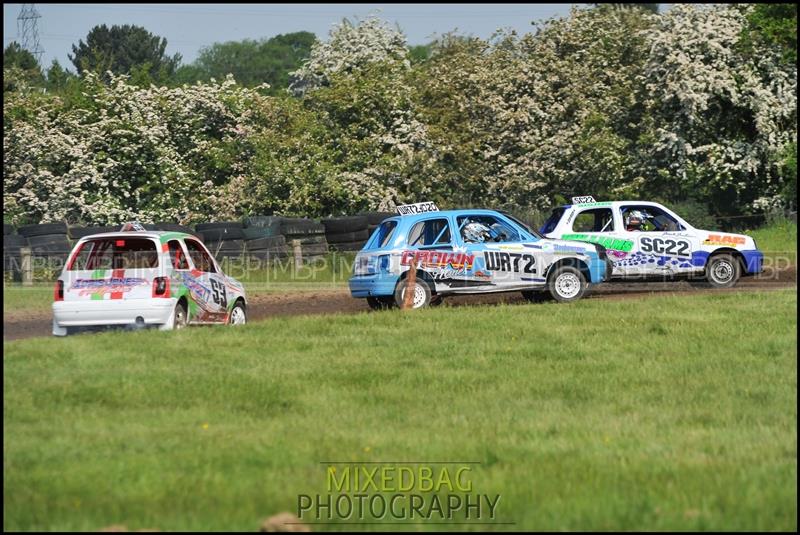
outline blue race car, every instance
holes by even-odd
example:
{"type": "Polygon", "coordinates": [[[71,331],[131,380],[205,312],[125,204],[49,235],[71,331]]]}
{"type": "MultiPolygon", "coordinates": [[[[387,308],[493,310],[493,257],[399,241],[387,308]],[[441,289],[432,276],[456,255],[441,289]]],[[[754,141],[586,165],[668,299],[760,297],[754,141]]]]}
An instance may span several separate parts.
{"type": "Polygon", "coordinates": [[[432,202],[398,206],[399,215],[385,220],[373,233],[355,259],[354,273],[349,282],[351,296],[365,299],[372,308],[379,309],[403,305],[407,286],[406,279],[412,267],[416,270],[411,301],[414,309],[437,303],[446,295],[518,291],[531,301],[539,301],[551,297],[560,302],[576,301],[583,296],[589,284],[598,284],[610,276],[612,267],[601,244],[571,242],[546,238],[509,214],[492,210],[474,209],[439,211],[432,202]]]}

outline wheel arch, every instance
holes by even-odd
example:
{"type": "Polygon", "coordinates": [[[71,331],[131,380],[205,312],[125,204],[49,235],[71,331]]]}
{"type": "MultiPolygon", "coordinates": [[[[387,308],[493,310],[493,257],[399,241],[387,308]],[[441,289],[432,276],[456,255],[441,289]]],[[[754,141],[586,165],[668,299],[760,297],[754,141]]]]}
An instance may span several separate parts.
{"type": "Polygon", "coordinates": [[[741,252],[733,248],[727,247],[721,247],[714,250],[710,253],[706,262],[706,268],[714,257],[723,254],[729,254],[738,261],[742,274],[746,269],[746,264],[744,256],[741,252]]]}
{"type": "Polygon", "coordinates": [[[557,267],[568,266],[578,269],[585,278],[586,283],[591,283],[592,281],[590,270],[586,262],[578,258],[572,257],[558,259],[558,260],[549,265],[543,277],[547,280],[557,267]]]}
{"type": "MultiPolygon", "coordinates": [[[[431,296],[437,295],[435,281],[432,275],[426,271],[418,268],[416,270],[416,277],[425,281],[429,287],[431,292],[431,296]]],[[[395,285],[395,289],[406,280],[411,269],[408,269],[401,274],[398,278],[397,282],[395,285]]]]}

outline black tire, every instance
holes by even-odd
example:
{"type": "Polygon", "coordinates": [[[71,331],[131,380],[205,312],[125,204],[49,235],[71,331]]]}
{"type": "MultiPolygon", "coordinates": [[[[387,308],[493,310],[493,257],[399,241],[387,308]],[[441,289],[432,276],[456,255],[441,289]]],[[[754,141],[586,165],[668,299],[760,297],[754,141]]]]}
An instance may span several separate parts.
{"type": "Polygon", "coordinates": [[[51,235],[43,235],[29,236],[28,241],[29,245],[34,249],[48,246],[65,247],[69,250],[71,246],[66,234],[53,234],[51,235]]]}
{"type": "Polygon", "coordinates": [[[326,234],[338,234],[366,230],[368,226],[368,219],[364,216],[354,216],[350,217],[328,218],[321,221],[325,228],[326,234]]]}
{"type": "Polygon", "coordinates": [[[173,322],[173,330],[177,330],[185,328],[188,324],[188,311],[185,305],[180,301],[176,306],[174,311],[173,322]]]}
{"type": "Polygon", "coordinates": [[[272,249],[284,246],[286,245],[286,241],[284,237],[280,235],[276,236],[264,237],[256,239],[248,240],[245,243],[248,250],[272,249]]]}
{"type": "Polygon", "coordinates": [[[241,227],[225,226],[227,227],[223,227],[202,229],[198,229],[202,234],[204,241],[211,242],[225,241],[242,240],[244,239],[243,228],[241,227]]]}
{"type": "Polygon", "coordinates": [[[369,226],[374,227],[379,226],[382,221],[390,217],[396,216],[398,214],[391,212],[365,212],[357,214],[359,216],[363,216],[367,218],[368,224],[369,226]]]}
{"type": "Polygon", "coordinates": [[[231,229],[236,228],[240,229],[243,228],[243,223],[238,221],[224,221],[226,222],[221,222],[199,223],[195,225],[195,229],[200,232],[211,229],[231,229]]]}
{"type": "Polygon", "coordinates": [[[16,234],[10,234],[8,235],[4,235],[3,244],[3,249],[10,248],[17,248],[29,245],[28,239],[23,236],[16,234]]]}
{"type": "Polygon", "coordinates": [[[245,240],[252,240],[270,237],[280,237],[281,235],[279,226],[271,227],[248,227],[241,229],[245,240]]]}
{"type": "Polygon", "coordinates": [[[69,237],[76,240],[90,235],[102,233],[118,231],[121,226],[88,226],[84,227],[69,227],[69,237]]]}
{"type": "Polygon", "coordinates": [[[67,227],[65,223],[48,223],[50,224],[27,225],[19,228],[17,233],[27,237],[56,234],[67,234],[67,227]]]}
{"type": "Polygon", "coordinates": [[[369,231],[366,229],[354,232],[336,233],[325,234],[326,239],[329,244],[365,241],[369,238],[369,231]]]}
{"type": "Polygon", "coordinates": [[[386,310],[396,307],[395,302],[393,296],[368,296],[366,300],[369,306],[373,310],[386,310]]]}
{"type": "Polygon", "coordinates": [[[720,253],[710,257],[705,268],[705,283],[706,287],[717,288],[729,288],[734,286],[740,278],[742,269],[741,262],[735,257],[730,254],[724,253],[720,253]]]}
{"type": "Polygon", "coordinates": [[[366,242],[364,241],[359,241],[355,242],[335,243],[337,244],[330,243],[328,247],[332,250],[343,252],[356,251],[360,251],[363,247],[366,242]]]}
{"type": "Polygon", "coordinates": [[[559,302],[571,302],[579,300],[585,293],[588,285],[585,278],[579,269],[575,267],[567,265],[561,265],[550,271],[547,281],[547,289],[553,299],[559,302]]]}
{"type": "Polygon", "coordinates": [[[245,228],[257,227],[264,228],[280,227],[281,223],[284,218],[279,216],[260,216],[250,216],[245,218],[243,223],[245,228]]]}
{"type": "Polygon", "coordinates": [[[4,236],[10,235],[14,233],[15,228],[14,226],[10,224],[4,223],[4,236]]]}
{"type": "Polygon", "coordinates": [[[322,235],[286,235],[285,238],[286,242],[290,243],[294,240],[299,240],[302,245],[313,244],[324,244],[327,246],[328,242],[324,234],[322,235]]]}
{"type": "Polygon", "coordinates": [[[284,235],[319,235],[325,233],[325,226],[314,220],[303,218],[284,218],[280,227],[281,231],[280,233],[284,235]]]}
{"type": "Polygon", "coordinates": [[[231,253],[242,252],[244,249],[244,240],[225,240],[227,241],[213,242],[206,242],[206,246],[211,253],[214,254],[218,251],[221,253],[231,253]]]}
{"type": "MultiPolygon", "coordinates": [[[[432,297],[432,292],[430,287],[426,281],[419,277],[416,277],[414,290],[415,294],[413,299],[412,308],[423,308],[430,305],[432,297]],[[421,294],[418,296],[417,292],[421,294]]],[[[404,278],[403,280],[399,281],[395,289],[394,296],[395,305],[402,309],[407,283],[407,279],[404,278]]]]}
{"type": "Polygon", "coordinates": [[[244,305],[241,300],[238,300],[232,309],[228,317],[228,325],[243,325],[247,323],[246,307],[244,305]],[[236,318],[237,312],[240,313],[242,318],[241,322],[240,324],[236,318]]]}
{"type": "Polygon", "coordinates": [[[548,290],[544,289],[545,290],[529,290],[521,292],[524,298],[528,301],[532,303],[541,303],[554,300],[548,290]]]}

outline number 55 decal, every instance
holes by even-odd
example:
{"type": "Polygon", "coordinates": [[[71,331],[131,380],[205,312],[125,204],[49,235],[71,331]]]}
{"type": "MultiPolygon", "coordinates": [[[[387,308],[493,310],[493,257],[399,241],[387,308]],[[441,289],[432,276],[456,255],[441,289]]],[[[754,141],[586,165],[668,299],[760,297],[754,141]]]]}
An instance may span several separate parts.
{"type": "Polygon", "coordinates": [[[221,283],[217,280],[212,278],[211,280],[212,294],[212,298],[215,303],[223,308],[227,308],[227,297],[226,292],[225,285],[221,283]]]}

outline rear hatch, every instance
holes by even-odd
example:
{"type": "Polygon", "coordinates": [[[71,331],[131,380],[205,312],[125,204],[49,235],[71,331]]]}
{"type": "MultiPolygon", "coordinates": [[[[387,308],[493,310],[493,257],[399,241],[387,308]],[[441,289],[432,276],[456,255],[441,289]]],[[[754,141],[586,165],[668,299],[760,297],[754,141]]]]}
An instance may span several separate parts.
{"type": "Polygon", "coordinates": [[[90,238],[77,244],[60,279],[64,283],[64,301],[114,300],[144,299],[153,297],[153,283],[155,278],[161,275],[159,243],[154,237],[134,236],[126,234],[90,238]]]}

